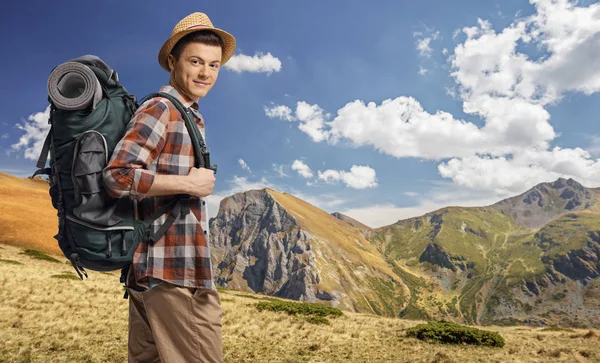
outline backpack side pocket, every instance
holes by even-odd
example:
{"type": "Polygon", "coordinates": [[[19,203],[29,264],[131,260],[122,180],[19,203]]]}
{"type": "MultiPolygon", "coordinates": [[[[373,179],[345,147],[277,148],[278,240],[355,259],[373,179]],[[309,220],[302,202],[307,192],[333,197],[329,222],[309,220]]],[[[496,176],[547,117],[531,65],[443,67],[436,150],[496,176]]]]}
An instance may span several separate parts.
{"type": "Polygon", "coordinates": [[[84,133],[77,138],[75,145],[71,175],[74,187],[75,207],[72,214],[80,220],[89,222],[96,225],[109,227],[119,223],[123,220],[115,214],[115,209],[118,201],[109,196],[104,188],[102,177],[102,171],[107,164],[108,160],[108,149],[106,140],[102,134],[96,131],[91,130],[84,133]]]}

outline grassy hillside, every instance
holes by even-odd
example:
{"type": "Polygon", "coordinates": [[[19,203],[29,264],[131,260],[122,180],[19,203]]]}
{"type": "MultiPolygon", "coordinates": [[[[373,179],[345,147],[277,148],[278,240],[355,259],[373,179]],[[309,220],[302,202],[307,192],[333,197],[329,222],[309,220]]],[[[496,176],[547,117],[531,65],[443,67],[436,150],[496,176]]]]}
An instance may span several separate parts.
{"type": "Polygon", "coordinates": [[[279,204],[295,217],[301,228],[312,235],[312,242],[316,247],[316,269],[320,272],[321,280],[319,287],[327,291],[343,290],[349,295],[354,307],[363,312],[372,312],[384,315],[397,316],[406,305],[407,288],[400,278],[377,250],[360,232],[360,227],[354,227],[348,223],[292,195],[275,191],[267,188],[267,192],[272,195],[279,204]]]}
{"type": "Polygon", "coordinates": [[[376,229],[369,238],[406,282],[410,291],[410,303],[400,316],[414,318],[445,318],[462,322],[481,324],[517,324],[530,320],[569,323],[575,326],[597,326],[600,321],[598,310],[589,307],[597,303],[597,287],[595,282],[600,273],[596,264],[598,257],[596,251],[600,245],[600,215],[598,211],[597,190],[588,190],[571,180],[559,180],[554,183],[538,185],[529,192],[488,207],[449,207],[415,218],[400,221],[392,225],[376,229]],[[541,228],[534,228],[522,223],[534,224],[545,221],[541,228]]]}
{"type": "MultiPolygon", "coordinates": [[[[223,309],[223,334],[225,362],[403,362],[497,362],[597,361],[600,357],[599,332],[594,330],[549,330],[525,327],[485,327],[501,334],[506,343],[503,348],[478,347],[465,345],[456,346],[432,344],[406,336],[406,330],[421,322],[346,312],[340,317],[329,318],[330,324],[314,324],[299,316],[292,316],[282,312],[258,311],[256,304],[266,300],[265,296],[229,290],[220,290],[223,309]]],[[[72,269],[63,257],[55,256],[58,262],[34,259],[15,246],[0,245],[0,348],[0,362],[125,362],[127,358],[127,301],[123,299],[117,273],[90,272],[90,278],[83,281],[73,278],[72,269]]]]}
{"type": "Polygon", "coordinates": [[[26,178],[20,178],[0,172],[0,243],[10,244],[47,250],[57,254],[61,253],[57,243],[53,237],[58,231],[58,219],[56,215],[56,211],[52,206],[49,194],[49,187],[48,182],[41,180],[34,180],[26,178]]]}

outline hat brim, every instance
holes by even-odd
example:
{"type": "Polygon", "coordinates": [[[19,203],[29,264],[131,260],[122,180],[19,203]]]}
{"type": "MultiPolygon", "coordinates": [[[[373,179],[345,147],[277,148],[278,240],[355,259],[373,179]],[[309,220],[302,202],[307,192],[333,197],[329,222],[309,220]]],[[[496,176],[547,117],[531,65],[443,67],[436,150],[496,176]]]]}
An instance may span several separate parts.
{"type": "Polygon", "coordinates": [[[168,56],[178,41],[185,36],[191,33],[203,30],[209,30],[214,32],[221,37],[223,44],[222,58],[220,63],[223,65],[232,57],[236,47],[236,40],[233,35],[221,29],[210,27],[202,29],[192,29],[181,31],[167,39],[159,51],[158,60],[162,68],[169,72],[170,72],[168,61],[168,56]]]}

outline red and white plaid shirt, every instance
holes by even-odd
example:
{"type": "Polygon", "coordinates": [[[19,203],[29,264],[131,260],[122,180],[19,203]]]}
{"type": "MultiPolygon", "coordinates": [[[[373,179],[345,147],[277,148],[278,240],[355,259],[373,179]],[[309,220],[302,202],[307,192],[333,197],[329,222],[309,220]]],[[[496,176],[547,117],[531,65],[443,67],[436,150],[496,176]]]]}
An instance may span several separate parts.
{"type": "MultiPolygon", "coordinates": [[[[165,98],[153,98],[140,105],[128,125],[125,135],[117,145],[107,166],[103,171],[104,183],[109,194],[114,197],[128,197],[138,200],[138,218],[143,220],[147,218],[156,210],[170,201],[173,196],[160,196],[150,197],[146,195],[150,189],[157,174],[187,175],[194,165],[194,152],[190,137],[182,117],[173,104],[165,98]]],[[[145,285],[149,283],[147,277],[161,280],[185,287],[215,289],[212,273],[205,198],[190,196],[190,213],[183,217],[178,217],[162,238],[152,244],[142,241],[133,256],[132,271],[135,281],[145,285]]],[[[164,86],[159,90],[177,98],[183,105],[197,111],[197,103],[180,94],[176,89],[170,86],[164,86]]],[[[155,233],[164,223],[169,213],[165,213],[150,226],[150,232],[155,233]]],[[[205,136],[203,119],[195,111],[197,123],[203,137],[205,136]]]]}

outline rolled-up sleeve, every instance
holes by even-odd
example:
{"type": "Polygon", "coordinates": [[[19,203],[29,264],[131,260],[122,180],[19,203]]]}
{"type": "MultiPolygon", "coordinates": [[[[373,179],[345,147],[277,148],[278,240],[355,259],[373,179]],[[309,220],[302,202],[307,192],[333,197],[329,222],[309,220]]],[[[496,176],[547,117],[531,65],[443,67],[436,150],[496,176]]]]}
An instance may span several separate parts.
{"type": "Polygon", "coordinates": [[[107,165],[103,171],[103,177],[104,185],[109,195],[115,198],[128,197],[141,200],[145,197],[151,188],[156,176],[156,171],[149,170],[149,166],[157,159],[165,145],[170,117],[166,102],[155,99],[148,102],[137,110],[134,116],[128,124],[125,135],[117,144],[107,165]]]}

